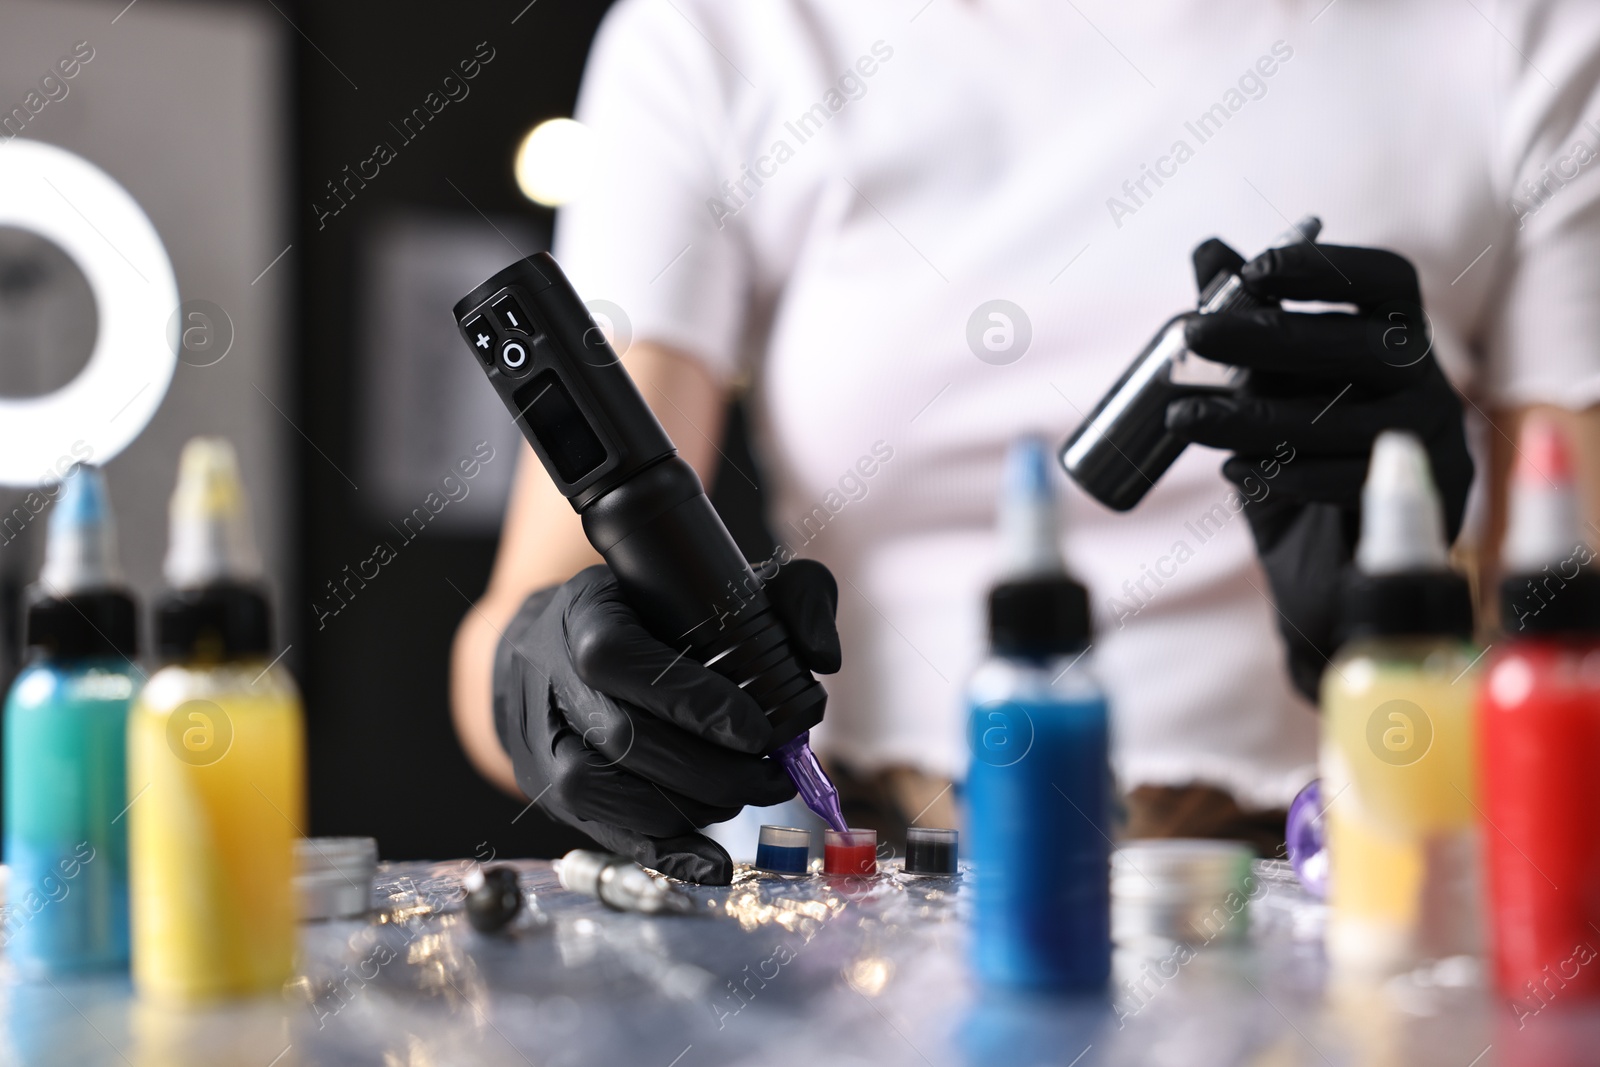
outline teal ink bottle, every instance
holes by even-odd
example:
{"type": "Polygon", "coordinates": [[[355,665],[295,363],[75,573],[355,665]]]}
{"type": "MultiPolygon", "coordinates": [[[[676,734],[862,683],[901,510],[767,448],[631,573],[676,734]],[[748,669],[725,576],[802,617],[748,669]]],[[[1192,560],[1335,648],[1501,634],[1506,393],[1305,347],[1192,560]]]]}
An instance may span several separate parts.
{"type": "Polygon", "coordinates": [[[129,954],[125,739],[128,708],[143,678],[132,659],[137,653],[136,605],[123,586],[104,476],[98,469],[82,465],[63,482],[49,520],[44,567],[28,598],[26,634],[28,662],[11,687],[4,709],[4,858],[9,867],[8,906],[0,925],[0,943],[21,974],[34,977],[85,970],[126,968],[129,954]]]}
{"type": "Polygon", "coordinates": [[[968,686],[970,765],[965,789],[974,887],[971,960],[978,977],[985,985],[1045,990],[1096,990],[1107,985],[1111,962],[1109,869],[1113,784],[1110,768],[1108,705],[1087,658],[1090,628],[1087,590],[1065,573],[1048,452],[1044,442],[1026,438],[1014,446],[1008,460],[1000,520],[1005,575],[988,596],[990,651],[968,686]]]}

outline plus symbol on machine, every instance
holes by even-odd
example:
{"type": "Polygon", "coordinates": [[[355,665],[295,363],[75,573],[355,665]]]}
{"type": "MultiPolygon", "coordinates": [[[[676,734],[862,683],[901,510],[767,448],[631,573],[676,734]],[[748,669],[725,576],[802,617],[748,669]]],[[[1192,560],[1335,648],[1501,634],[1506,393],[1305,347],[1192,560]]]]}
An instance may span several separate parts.
{"type": "Polygon", "coordinates": [[[489,335],[485,333],[478,333],[476,341],[476,346],[485,349],[489,348],[490,339],[489,335]]]}

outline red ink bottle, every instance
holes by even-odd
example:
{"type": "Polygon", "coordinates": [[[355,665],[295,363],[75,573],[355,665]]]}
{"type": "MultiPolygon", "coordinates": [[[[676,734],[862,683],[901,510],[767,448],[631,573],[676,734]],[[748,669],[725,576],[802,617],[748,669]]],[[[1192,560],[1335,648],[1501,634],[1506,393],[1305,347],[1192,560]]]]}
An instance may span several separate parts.
{"type": "Polygon", "coordinates": [[[1593,570],[1567,445],[1553,422],[1534,419],[1525,426],[1512,483],[1510,522],[1503,555],[1506,577],[1501,588],[1502,637],[1496,645],[1478,695],[1485,854],[1495,980],[1501,992],[1530,1013],[1539,1010],[1553,987],[1574,1001],[1600,998],[1600,759],[1600,574],[1593,570]]]}

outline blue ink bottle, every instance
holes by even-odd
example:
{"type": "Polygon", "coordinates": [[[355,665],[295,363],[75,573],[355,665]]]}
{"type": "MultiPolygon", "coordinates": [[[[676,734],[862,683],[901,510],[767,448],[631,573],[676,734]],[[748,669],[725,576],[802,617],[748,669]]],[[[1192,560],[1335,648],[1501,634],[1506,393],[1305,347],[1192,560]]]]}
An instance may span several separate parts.
{"type": "Polygon", "coordinates": [[[10,689],[4,712],[4,855],[10,870],[8,904],[0,938],[21,974],[35,976],[126,967],[130,953],[125,768],[126,715],[143,676],[132,661],[137,652],[136,605],[124,587],[116,552],[114,526],[102,472],[83,465],[65,480],[50,516],[44,565],[26,611],[29,661],[10,689]]]}
{"type": "Polygon", "coordinates": [[[972,963],[980,980],[987,985],[1047,990],[1095,990],[1107,985],[1111,960],[1109,871],[1113,780],[1110,772],[1108,706],[1086,658],[1091,639],[1087,591],[1066,573],[1061,553],[1058,514],[1046,444],[1032,438],[1019,441],[1009,454],[999,517],[1005,576],[988,594],[990,655],[976,671],[968,687],[970,764],[966,787],[969,844],[975,897],[972,930],[972,963]]]}

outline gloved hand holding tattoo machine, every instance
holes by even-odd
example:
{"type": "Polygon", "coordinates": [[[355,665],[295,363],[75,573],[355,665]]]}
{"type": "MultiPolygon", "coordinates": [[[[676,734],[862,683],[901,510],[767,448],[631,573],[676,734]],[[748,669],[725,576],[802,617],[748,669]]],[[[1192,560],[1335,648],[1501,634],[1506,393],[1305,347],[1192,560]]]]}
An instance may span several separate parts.
{"type": "Polygon", "coordinates": [[[1360,493],[1373,440],[1382,429],[1410,430],[1424,442],[1444,504],[1449,538],[1459,533],[1474,469],[1465,440],[1462,402],[1434,357],[1415,268],[1403,257],[1387,250],[1313,243],[1321,223],[1309,218],[1294,228],[1304,239],[1287,239],[1249,262],[1218,239],[1203,242],[1192,255],[1202,308],[1169,323],[1063,448],[1063,465],[1081,486],[1112,508],[1131,509],[1189,442],[1231,451],[1222,473],[1243,490],[1244,509],[1275,599],[1292,681],[1312,701],[1336,638],[1339,575],[1351,558],[1359,529],[1360,493]],[[1283,300],[1347,306],[1347,310],[1291,311],[1280,304],[1283,300]],[[1249,490],[1264,476],[1272,479],[1269,495],[1249,490]],[[1152,367],[1151,353],[1164,344],[1163,363],[1152,367]],[[1231,289],[1238,297],[1219,302],[1217,294],[1231,289]],[[1130,441],[1150,444],[1143,452],[1132,451],[1130,441]]]}
{"type": "Polygon", "coordinates": [[[833,618],[838,589],[822,565],[797,559],[763,580],[753,572],[707,498],[695,471],[680,456],[555,261],[543,253],[514,263],[463,298],[453,310],[463,337],[556,486],[581,516],[585,535],[607,562],[528,598],[501,640],[494,671],[495,721],[522,790],[551,814],[587,832],[605,847],[674,877],[726,884],[732,876],[728,855],[694,828],[731,817],[745,804],[773,804],[800,792],[808,805],[838,830],[844,828],[835,791],[808,746],[809,729],[821,721],[826,695],[810,672],[838,670],[840,653],[833,618]]]}

